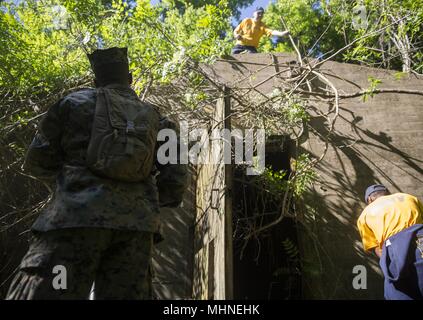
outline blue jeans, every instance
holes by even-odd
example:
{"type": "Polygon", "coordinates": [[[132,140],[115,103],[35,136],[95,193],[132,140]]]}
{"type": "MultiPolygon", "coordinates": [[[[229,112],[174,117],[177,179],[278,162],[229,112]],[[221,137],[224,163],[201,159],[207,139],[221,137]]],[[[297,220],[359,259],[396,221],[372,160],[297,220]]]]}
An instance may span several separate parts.
{"type": "Polygon", "coordinates": [[[244,51],[247,51],[249,53],[257,53],[257,49],[253,46],[247,46],[239,45],[235,45],[235,46],[232,50],[232,54],[238,54],[244,51]]]}

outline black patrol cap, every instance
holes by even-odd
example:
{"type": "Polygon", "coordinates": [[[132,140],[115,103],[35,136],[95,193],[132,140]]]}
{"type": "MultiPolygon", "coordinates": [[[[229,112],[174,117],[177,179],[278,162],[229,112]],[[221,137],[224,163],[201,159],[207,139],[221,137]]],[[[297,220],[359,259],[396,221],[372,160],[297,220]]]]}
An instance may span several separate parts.
{"type": "Polygon", "coordinates": [[[128,78],[129,70],[129,65],[127,53],[127,48],[112,47],[108,49],[100,49],[96,50],[90,54],[88,56],[92,69],[97,79],[102,82],[107,81],[120,80],[124,80],[128,78]]]}

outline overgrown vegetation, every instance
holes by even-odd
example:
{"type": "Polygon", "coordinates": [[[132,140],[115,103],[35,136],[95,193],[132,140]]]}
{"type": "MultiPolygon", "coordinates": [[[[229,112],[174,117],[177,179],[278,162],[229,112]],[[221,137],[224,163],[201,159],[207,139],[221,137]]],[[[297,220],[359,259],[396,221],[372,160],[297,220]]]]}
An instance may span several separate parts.
{"type": "MultiPolygon", "coordinates": [[[[142,99],[154,102],[167,114],[197,125],[209,123],[210,108],[223,93],[222,85],[211,78],[202,67],[224,57],[230,52],[233,38],[230,17],[252,1],[165,1],[153,7],[148,0],[135,1],[67,0],[27,0],[16,3],[12,1],[0,2],[0,208],[1,253],[0,284],[6,281],[15,262],[10,254],[18,244],[6,242],[10,235],[25,232],[31,220],[45,204],[51,191],[46,186],[26,175],[21,168],[26,149],[36,129],[37,121],[54,101],[67,93],[84,86],[92,86],[92,77],[86,54],[94,49],[126,45],[129,49],[130,66],[134,79],[134,88],[142,99]]],[[[327,152],[328,140],[338,115],[338,102],[342,97],[332,83],[317,68],[326,59],[335,59],[401,70],[405,72],[422,72],[422,35],[423,5],[421,1],[368,0],[363,2],[368,10],[368,27],[356,28],[351,24],[354,14],[355,1],[340,1],[280,0],[269,6],[265,21],[272,27],[284,30],[286,25],[294,37],[275,44],[263,39],[262,51],[291,52],[297,55],[297,64],[287,73],[274,74],[285,82],[268,95],[259,94],[256,88],[232,88],[234,123],[245,128],[265,128],[268,135],[285,134],[298,143],[307,127],[313,105],[310,98],[330,102],[333,107],[327,112],[322,111],[317,115],[326,119],[325,149],[319,157],[312,158],[306,154],[296,155],[292,160],[291,172],[276,172],[269,168],[255,182],[279,200],[279,210],[273,220],[260,220],[261,224],[245,220],[241,239],[247,241],[280,222],[286,216],[296,217],[292,207],[293,198],[301,196],[315,180],[314,168],[327,152]],[[326,89],[317,93],[310,85],[311,79],[318,79],[326,89]],[[314,66],[308,62],[310,57],[321,57],[314,66]]],[[[378,79],[369,79],[369,89],[356,94],[366,98],[378,92],[378,79]]]]}
{"type": "MultiPolygon", "coordinates": [[[[346,50],[332,58],[341,61],[364,64],[377,67],[422,73],[423,63],[422,47],[423,43],[423,0],[416,0],[334,0],[326,1],[304,0],[279,0],[269,6],[265,19],[266,23],[273,28],[282,29],[286,27],[289,29],[301,51],[303,56],[316,57],[326,57],[346,46],[346,50]]],[[[282,39],[274,46],[268,39],[263,39],[263,51],[287,52],[293,49],[291,43],[282,39]]]]}

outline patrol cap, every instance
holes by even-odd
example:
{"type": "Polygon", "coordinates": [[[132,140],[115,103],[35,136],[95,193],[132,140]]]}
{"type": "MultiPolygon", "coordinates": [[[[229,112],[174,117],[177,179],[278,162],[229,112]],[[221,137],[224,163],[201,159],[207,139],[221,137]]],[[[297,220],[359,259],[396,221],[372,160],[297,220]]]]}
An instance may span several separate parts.
{"type": "Polygon", "coordinates": [[[129,71],[129,64],[127,54],[127,48],[112,47],[108,49],[100,49],[96,50],[90,54],[88,54],[88,58],[90,62],[93,71],[97,79],[101,80],[118,79],[124,79],[128,77],[129,71]]]}
{"type": "Polygon", "coordinates": [[[379,184],[375,184],[368,187],[365,192],[365,202],[368,203],[368,200],[369,196],[375,192],[380,191],[386,191],[387,193],[388,189],[383,185],[379,184]]]}

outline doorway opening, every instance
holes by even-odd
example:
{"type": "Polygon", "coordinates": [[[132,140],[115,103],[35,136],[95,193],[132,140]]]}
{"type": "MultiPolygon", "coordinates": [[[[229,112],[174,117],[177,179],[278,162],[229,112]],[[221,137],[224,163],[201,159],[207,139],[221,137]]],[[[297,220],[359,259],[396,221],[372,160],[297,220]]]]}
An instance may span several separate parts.
{"type": "MultiPolygon", "coordinates": [[[[285,300],[301,298],[301,275],[296,223],[292,218],[284,217],[281,222],[246,240],[247,236],[254,230],[273,221],[279,217],[282,203],[280,197],[269,191],[259,176],[248,176],[245,172],[245,168],[235,167],[233,178],[233,203],[232,207],[233,215],[233,275],[234,299],[270,299],[285,300]]],[[[266,167],[270,168],[272,172],[282,172],[282,180],[287,178],[290,172],[290,160],[294,150],[294,143],[285,136],[273,136],[266,141],[266,167]]]]}

